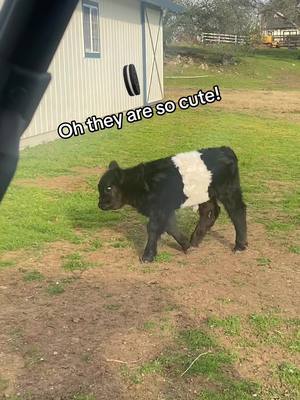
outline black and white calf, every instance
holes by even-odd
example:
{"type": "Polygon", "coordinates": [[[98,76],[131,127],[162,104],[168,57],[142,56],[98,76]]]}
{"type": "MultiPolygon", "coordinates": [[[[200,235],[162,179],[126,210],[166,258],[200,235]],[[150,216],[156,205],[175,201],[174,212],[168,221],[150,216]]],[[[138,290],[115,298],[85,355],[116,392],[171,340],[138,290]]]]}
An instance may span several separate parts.
{"type": "Polygon", "coordinates": [[[247,245],[246,208],[242,198],[240,183],[237,157],[231,148],[227,147],[201,149],[141,164],[131,168],[121,169],[115,161],[111,162],[108,170],[101,178],[98,186],[99,194],[99,207],[103,210],[116,210],[127,204],[135,208],[141,213],[149,218],[148,229],[148,241],[141,261],[152,262],[157,252],[157,242],[163,232],[167,232],[178,242],[185,252],[191,246],[198,246],[206,233],[213,225],[218,217],[220,210],[217,200],[223,204],[235,227],[236,235],[235,250],[244,250],[247,245]],[[180,233],[176,225],[175,210],[186,207],[194,207],[198,208],[200,218],[190,240],[180,233]]]}

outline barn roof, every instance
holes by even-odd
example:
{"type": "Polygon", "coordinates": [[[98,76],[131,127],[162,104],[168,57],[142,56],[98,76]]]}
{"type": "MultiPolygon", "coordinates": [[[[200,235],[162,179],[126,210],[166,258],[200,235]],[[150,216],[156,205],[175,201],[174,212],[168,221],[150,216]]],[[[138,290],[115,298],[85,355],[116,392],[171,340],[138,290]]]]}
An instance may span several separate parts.
{"type": "Polygon", "coordinates": [[[180,13],[184,11],[184,7],[180,6],[181,5],[176,4],[170,0],[141,0],[145,3],[147,3],[158,7],[163,9],[167,9],[168,10],[176,13],[180,13]]]}
{"type": "Polygon", "coordinates": [[[282,14],[278,12],[274,13],[273,11],[273,13],[269,11],[269,12],[264,13],[264,24],[266,29],[286,29],[297,28],[296,24],[290,21],[282,14]]]}

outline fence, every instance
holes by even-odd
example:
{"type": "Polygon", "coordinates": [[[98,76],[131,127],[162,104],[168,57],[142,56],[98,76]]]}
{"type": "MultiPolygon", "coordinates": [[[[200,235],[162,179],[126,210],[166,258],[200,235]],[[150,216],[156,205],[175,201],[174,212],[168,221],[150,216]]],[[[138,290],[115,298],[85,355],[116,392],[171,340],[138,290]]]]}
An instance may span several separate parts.
{"type": "Polygon", "coordinates": [[[230,44],[239,45],[246,44],[249,38],[247,36],[235,35],[227,34],[207,33],[202,33],[198,38],[198,40],[202,43],[213,43],[217,44],[226,43],[230,44]]]}
{"type": "Polygon", "coordinates": [[[295,47],[300,47],[300,35],[284,35],[278,36],[280,35],[274,35],[273,37],[274,41],[278,42],[280,47],[290,47],[288,48],[295,47]]]}

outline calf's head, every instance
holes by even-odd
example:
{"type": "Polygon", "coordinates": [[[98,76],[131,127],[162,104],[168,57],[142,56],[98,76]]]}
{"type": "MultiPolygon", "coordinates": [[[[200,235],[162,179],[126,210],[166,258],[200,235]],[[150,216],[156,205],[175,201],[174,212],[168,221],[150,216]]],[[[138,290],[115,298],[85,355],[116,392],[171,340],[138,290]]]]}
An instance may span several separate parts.
{"type": "Polygon", "coordinates": [[[99,197],[99,202],[98,206],[103,210],[115,210],[119,209],[124,205],[124,201],[121,186],[124,179],[124,173],[118,165],[116,161],[112,161],[109,165],[109,169],[101,178],[98,185],[99,197]]]}

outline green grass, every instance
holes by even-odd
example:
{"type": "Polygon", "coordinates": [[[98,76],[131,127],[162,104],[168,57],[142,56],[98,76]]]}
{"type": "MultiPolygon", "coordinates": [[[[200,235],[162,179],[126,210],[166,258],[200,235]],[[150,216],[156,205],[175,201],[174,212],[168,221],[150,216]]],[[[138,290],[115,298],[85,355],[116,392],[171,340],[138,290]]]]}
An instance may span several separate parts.
{"type": "Polygon", "coordinates": [[[148,321],[143,324],[143,329],[148,331],[152,331],[152,330],[156,329],[157,325],[157,323],[153,321],[148,321]]]}
{"type": "Polygon", "coordinates": [[[28,345],[30,346],[26,346],[24,353],[25,363],[25,367],[29,368],[41,363],[45,361],[43,355],[39,349],[36,345],[28,345]]]}
{"type": "Polygon", "coordinates": [[[174,332],[174,324],[168,317],[164,317],[157,321],[158,322],[150,321],[146,321],[143,325],[143,329],[152,333],[154,333],[160,337],[163,335],[170,335],[172,336],[174,332]]]}
{"type": "Polygon", "coordinates": [[[281,382],[287,385],[293,390],[293,394],[299,398],[300,396],[300,369],[296,367],[296,366],[286,362],[278,366],[278,370],[277,372],[281,382]]]}
{"type": "Polygon", "coordinates": [[[1,216],[0,241],[0,250],[14,250],[19,248],[30,247],[46,242],[50,242],[60,239],[75,240],[77,235],[73,232],[70,222],[67,217],[67,209],[63,207],[61,202],[50,193],[40,189],[20,187],[12,186],[4,200],[1,216]],[[14,223],[9,223],[9,221],[14,221],[14,223]],[[19,203],[18,199],[22,199],[19,203]]]}
{"type": "Polygon", "coordinates": [[[141,384],[146,375],[158,375],[163,376],[165,381],[169,383],[171,388],[175,383],[177,387],[183,387],[185,381],[188,382],[194,376],[202,377],[201,394],[197,399],[244,400],[250,400],[254,394],[258,392],[259,386],[252,382],[237,378],[231,373],[236,357],[223,348],[218,345],[216,341],[203,330],[195,329],[187,329],[178,333],[177,338],[173,346],[167,349],[158,357],[145,363],[141,366],[135,369],[123,368],[123,375],[134,384],[141,384]],[[215,390],[210,390],[212,383],[215,387],[215,390]],[[188,368],[188,370],[182,377],[182,375],[188,368]],[[196,361],[194,360],[201,355],[196,361]]]}
{"type": "Polygon", "coordinates": [[[8,384],[9,384],[8,380],[3,378],[0,375],[0,393],[7,389],[8,388],[8,384]]]}
{"type": "Polygon", "coordinates": [[[112,311],[118,311],[121,307],[121,305],[119,304],[109,304],[105,306],[106,309],[112,311]]]}
{"type": "MultiPolygon", "coordinates": [[[[300,164],[298,155],[300,124],[271,117],[254,116],[244,112],[230,112],[205,106],[195,110],[177,111],[173,114],[133,124],[125,124],[122,131],[113,130],[86,135],[66,141],[61,140],[22,151],[17,174],[1,206],[0,223],[0,253],[12,250],[38,247],[45,243],[64,240],[77,244],[87,244],[86,251],[95,251],[102,248],[101,231],[110,227],[126,238],[108,242],[116,249],[132,246],[133,242],[143,244],[145,234],[140,224],[146,220],[129,208],[114,212],[102,212],[98,209],[97,176],[93,175],[87,178],[88,190],[68,193],[21,185],[20,179],[69,175],[78,175],[74,167],[99,168],[99,175],[112,159],[117,159],[123,167],[181,152],[208,146],[228,145],[234,148],[239,158],[242,185],[251,221],[262,223],[267,229],[271,237],[285,238],[287,248],[291,253],[299,254],[299,243],[295,241],[299,224],[299,190],[300,164]]],[[[168,335],[168,343],[174,341],[153,358],[136,367],[122,367],[123,374],[134,383],[142,384],[145,376],[160,375],[170,387],[183,387],[183,394],[191,379],[201,379],[201,393],[197,394],[199,400],[248,400],[259,397],[259,385],[239,377],[239,355],[218,344],[220,336],[226,336],[226,342],[240,343],[242,339],[246,347],[270,349],[277,348],[294,356],[300,351],[299,319],[289,319],[272,313],[252,314],[249,318],[232,315],[225,318],[214,316],[209,318],[204,328],[185,329],[178,333],[174,324],[168,319],[144,322],[144,335],[168,335]],[[201,353],[199,358],[182,378],[181,375],[201,353]]],[[[299,52],[266,49],[253,52],[242,50],[208,47],[200,49],[195,47],[192,55],[199,60],[213,64],[208,71],[200,70],[199,65],[183,66],[167,66],[165,75],[175,75],[177,79],[166,79],[167,86],[174,89],[189,88],[191,94],[202,88],[210,88],[217,83],[221,89],[294,90],[300,89],[300,69],[299,52]],[[226,67],[215,65],[229,55],[237,63],[226,67]],[[207,75],[208,79],[179,79],[182,75],[207,75]]],[[[299,391],[299,368],[287,362],[278,366],[276,376],[296,398],[299,391]]],[[[79,251],[62,258],[62,268],[69,272],[83,271],[90,267],[79,251]]],[[[76,274],[57,282],[47,282],[46,291],[51,296],[62,295],[76,274]]],[[[182,230],[189,234],[195,223],[195,214],[189,210],[181,210],[179,214],[179,224],[182,230]]],[[[35,270],[24,273],[24,281],[40,281],[44,277],[35,270]]],[[[41,361],[39,352],[32,348],[27,355],[27,361],[34,364],[41,361]]],[[[172,255],[166,252],[159,252],[156,262],[172,262],[172,255]]],[[[262,255],[256,259],[257,265],[263,267],[271,264],[272,260],[262,255]]],[[[77,394],[67,400],[95,400],[93,395],[77,394]]],[[[117,313],[122,304],[110,303],[104,306],[109,311],[117,313]]],[[[19,347],[23,339],[16,333],[12,338],[12,344],[19,347]]],[[[0,269],[16,265],[13,261],[0,261],[0,269]]],[[[228,219],[223,211],[218,224],[228,224],[228,219]]],[[[219,302],[228,307],[232,300],[219,298],[219,302]]],[[[147,266],[142,271],[151,273],[158,268],[147,266]]]]}
{"type": "Polygon", "coordinates": [[[242,317],[232,315],[222,319],[216,316],[212,316],[207,319],[207,326],[211,329],[214,336],[215,337],[229,336],[235,339],[235,343],[244,348],[265,346],[278,347],[292,354],[300,353],[300,320],[297,318],[285,318],[273,313],[267,313],[265,314],[251,314],[250,316],[242,318],[242,317]]]}
{"type": "Polygon", "coordinates": [[[56,282],[54,283],[50,283],[47,288],[47,290],[48,294],[52,296],[59,295],[65,292],[65,288],[63,283],[56,282]]]}
{"type": "Polygon", "coordinates": [[[300,85],[295,85],[295,81],[299,80],[300,68],[300,51],[288,51],[284,49],[276,49],[276,51],[268,49],[249,52],[229,47],[196,46],[192,48],[179,46],[174,48],[169,48],[169,55],[180,54],[194,58],[196,64],[182,66],[181,64],[173,65],[167,65],[165,69],[165,83],[170,88],[192,88],[196,87],[206,89],[218,84],[222,89],[242,89],[265,90],[300,90],[300,85]],[[228,66],[219,65],[224,58],[232,60],[235,64],[228,66]],[[180,79],[180,76],[205,76],[204,78],[184,79],[180,79]],[[202,70],[198,65],[204,63],[209,65],[209,70],[202,70]],[[178,76],[178,79],[168,79],[169,76],[178,76]]]}
{"type": "Polygon", "coordinates": [[[91,251],[95,251],[101,248],[102,248],[103,245],[101,241],[97,239],[96,239],[92,241],[91,241],[89,250],[91,251]]]}
{"type": "MultiPolygon", "coordinates": [[[[300,195],[296,188],[299,174],[299,160],[295,151],[299,144],[299,124],[260,118],[239,113],[231,113],[213,110],[207,107],[200,110],[178,111],[174,114],[163,117],[155,117],[151,120],[133,125],[126,125],[121,132],[97,133],[66,141],[58,141],[26,150],[22,154],[17,176],[1,206],[0,223],[0,252],[35,246],[47,242],[65,239],[77,243],[80,239],[80,235],[103,228],[115,226],[120,227],[125,220],[128,225],[133,226],[141,221],[136,212],[128,208],[115,212],[100,212],[97,206],[98,196],[96,188],[98,178],[94,178],[94,191],[64,193],[43,189],[18,186],[18,177],[26,177],[59,175],[59,160],[69,169],[76,166],[94,167],[96,165],[106,166],[110,160],[112,153],[124,168],[141,162],[180,152],[208,146],[229,145],[234,148],[240,159],[241,178],[249,211],[255,220],[262,223],[273,233],[280,235],[293,232],[300,222],[297,207],[300,195]],[[273,192],[268,189],[269,179],[289,183],[285,189],[273,192]],[[271,154],[267,159],[265,154],[271,154]],[[71,155],[76,154],[76,159],[71,155]]],[[[181,213],[186,226],[190,226],[193,216],[189,211],[181,213]]],[[[289,242],[289,246],[297,244],[289,242]]]]}
{"type": "MultiPolygon", "coordinates": [[[[71,277],[67,277],[55,282],[50,282],[47,287],[46,290],[49,295],[54,296],[59,295],[65,292],[66,288],[66,286],[71,284],[78,279],[79,279],[79,276],[77,275],[72,275],[71,277]]],[[[77,271],[77,269],[73,270],[72,271],[72,272],[77,271]]],[[[82,271],[81,268],[80,271],[82,271]]]]}
{"type": "Polygon", "coordinates": [[[219,64],[218,58],[221,62],[225,55],[226,58],[233,57],[237,63],[241,63],[243,56],[256,58],[260,56],[266,56],[269,60],[274,61],[281,60],[294,62],[300,60],[300,50],[298,49],[292,51],[288,49],[271,49],[266,47],[264,48],[256,48],[249,46],[233,46],[225,44],[217,45],[192,45],[183,43],[179,45],[172,45],[167,47],[166,52],[168,57],[176,57],[179,53],[181,56],[192,57],[198,65],[200,63],[207,60],[211,64],[219,64]]]}
{"type": "Polygon", "coordinates": [[[204,375],[210,378],[218,379],[222,374],[222,369],[225,365],[234,363],[235,357],[224,349],[219,348],[216,341],[205,332],[197,329],[187,330],[181,332],[178,339],[189,349],[190,354],[184,361],[184,367],[183,372],[200,353],[204,355],[196,361],[186,374],[193,375],[204,375]]]}
{"type": "Polygon", "coordinates": [[[162,366],[159,361],[152,361],[154,362],[145,363],[140,369],[141,376],[142,375],[150,374],[154,373],[158,373],[162,372],[162,366]]]}
{"type": "Polygon", "coordinates": [[[115,240],[111,241],[111,246],[114,248],[126,248],[130,247],[130,243],[126,240],[115,240]]]}
{"type": "MultiPolygon", "coordinates": [[[[163,351],[158,357],[148,361],[136,368],[122,367],[122,375],[133,384],[143,384],[144,378],[148,375],[160,375],[172,388],[175,383],[178,388],[184,388],[184,383],[197,376],[201,379],[200,391],[194,399],[201,400],[249,400],[255,398],[266,400],[276,395],[280,396],[275,398],[281,398],[281,388],[278,393],[275,388],[261,388],[258,383],[245,379],[241,379],[237,373],[238,369],[239,356],[232,353],[218,344],[218,341],[205,330],[195,329],[185,329],[177,334],[174,344],[163,351]]],[[[286,362],[279,365],[276,371],[277,381],[276,386],[281,387],[285,384],[285,396],[298,396],[300,388],[300,370],[294,365],[286,362]]],[[[299,327],[299,319],[293,319],[284,320],[274,316],[257,315],[250,318],[257,329],[265,333],[276,328],[282,328],[282,324],[299,327]]],[[[245,327],[238,318],[229,317],[222,320],[218,318],[211,319],[210,323],[225,330],[228,329],[229,335],[242,335],[241,329],[245,327]]],[[[150,328],[156,328],[156,324],[150,324],[150,328]]]]}
{"type": "Polygon", "coordinates": [[[80,237],[75,230],[91,230],[117,223],[121,221],[127,212],[115,213],[100,213],[97,208],[97,199],[95,193],[82,193],[78,192],[66,194],[48,191],[41,189],[13,186],[10,189],[3,203],[0,218],[1,223],[0,232],[0,252],[4,251],[36,246],[46,242],[51,242],[64,239],[76,243],[80,241],[80,237]],[[8,226],[8,221],[15,221],[8,226]],[[21,203],[17,199],[22,198],[21,203]]]}
{"type": "Polygon", "coordinates": [[[289,247],[289,251],[296,254],[300,254],[300,246],[294,245],[296,246],[291,246],[289,247]]]}
{"type": "Polygon", "coordinates": [[[206,332],[196,329],[192,329],[194,330],[186,330],[181,332],[180,331],[179,338],[190,350],[195,351],[205,351],[215,347],[215,340],[210,337],[206,332]]]}
{"type": "Polygon", "coordinates": [[[96,400],[96,397],[93,395],[91,395],[77,394],[73,396],[70,400],[96,400]]]}
{"type": "Polygon", "coordinates": [[[14,261],[6,260],[0,260],[0,270],[5,268],[14,266],[15,264],[15,262],[14,261]]]}
{"type": "Polygon", "coordinates": [[[44,278],[43,273],[42,275],[39,271],[33,270],[34,271],[29,271],[24,273],[23,280],[27,282],[38,281],[42,281],[44,278]]]}
{"type": "Polygon", "coordinates": [[[270,314],[254,314],[249,317],[250,324],[254,327],[254,328],[257,334],[262,336],[266,334],[271,330],[280,326],[281,324],[281,318],[277,316],[270,314]]]}
{"type": "Polygon", "coordinates": [[[240,334],[241,326],[240,318],[237,316],[230,316],[223,319],[220,319],[216,317],[209,317],[207,323],[210,328],[222,328],[225,334],[231,336],[239,335],[240,334]]]}
{"type": "MultiPolygon", "coordinates": [[[[126,125],[122,132],[98,133],[66,141],[59,141],[27,150],[22,153],[19,172],[23,177],[56,174],[60,158],[66,167],[104,165],[109,162],[111,153],[125,167],[178,152],[191,150],[203,146],[215,146],[224,144],[232,146],[238,154],[240,161],[241,177],[249,212],[257,222],[261,222],[273,233],[280,235],[293,232],[299,224],[297,205],[300,197],[296,187],[299,174],[299,161],[295,149],[299,144],[299,125],[265,118],[259,118],[238,113],[217,112],[207,108],[201,110],[179,111],[175,114],[158,118],[131,126],[126,125]],[[273,192],[268,189],[268,179],[290,183],[284,190],[273,192]],[[34,172],[31,165],[34,159],[41,169],[35,165],[34,172]],[[76,159],[70,155],[77,153],[76,159]],[[266,159],[266,153],[272,155],[266,159]],[[161,143],[158,148],[155,143],[161,143]],[[47,155],[43,152],[47,148],[47,155]]],[[[129,224],[135,225],[141,220],[133,210],[126,208],[117,212],[100,212],[97,207],[97,192],[95,179],[95,191],[67,193],[59,193],[43,189],[20,187],[16,178],[2,204],[0,219],[0,252],[35,246],[47,242],[65,239],[75,242],[80,240],[80,231],[87,232],[113,226],[120,226],[125,220],[129,224]]],[[[186,226],[190,225],[194,215],[188,211],[181,213],[186,226]]],[[[288,243],[291,247],[297,243],[288,243]]]]}
{"type": "Polygon", "coordinates": [[[258,394],[260,391],[259,386],[252,382],[249,382],[245,380],[239,381],[230,379],[226,379],[222,381],[222,385],[221,389],[217,390],[218,389],[212,390],[204,390],[197,399],[200,400],[253,400],[254,397],[259,399],[258,394]]]}
{"type": "Polygon", "coordinates": [[[81,254],[77,253],[73,253],[68,255],[64,257],[62,265],[62,268],[66,271],[74,272],[77,271],[83,271],[87,270],[90,266],[91,265],[87,263],[82,260],[82,258],[81,254]]]}
{"type": "Polygon", "coordinates": [[[155,261],[161,263],[166,263],[171,261],[172,259],[172,255],[170,253],[162,251],[163,252],[161,252],[155,257],[155,261]]]}
{"type": "Polygon", "coordinates": [[[11,395],[13,396],[6,396],[5,400],[26,400],[26,399],[19,396],[11,395]]]}
{"type": "Polygon", "coordinates": [[[256,259],[258,267],[259,266],[267,266],[271,264],[271,260],[269,258],[265,257],[260,257],[256,259]]]}

